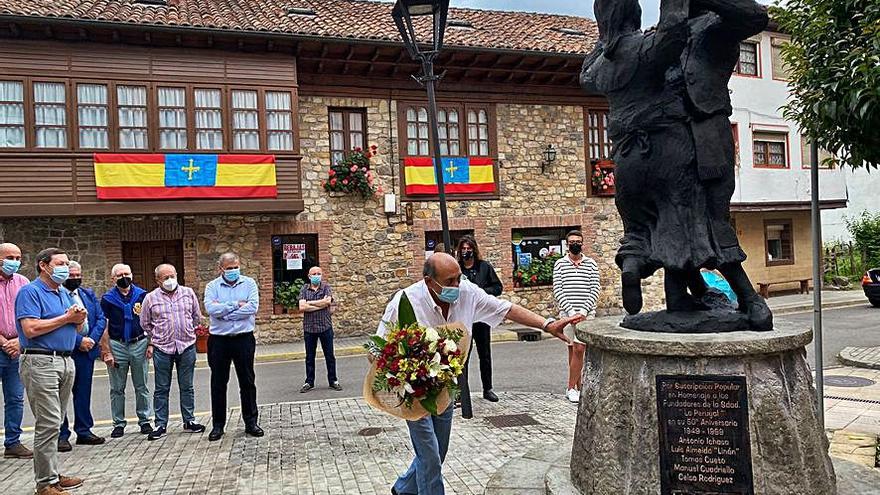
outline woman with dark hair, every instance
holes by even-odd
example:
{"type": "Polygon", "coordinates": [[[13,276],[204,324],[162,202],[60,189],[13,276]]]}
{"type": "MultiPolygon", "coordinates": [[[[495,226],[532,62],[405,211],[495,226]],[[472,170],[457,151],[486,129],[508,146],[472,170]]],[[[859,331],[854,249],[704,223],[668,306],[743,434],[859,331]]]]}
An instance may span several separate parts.
{"type": "MultiPolygon", "coordinates": [[[[472,236],[465,235],[457,242],[456,256],[462,271],[469,281],[477,285],[490,295],[499,296],[502,292],[502,284],[496,273],[494,268],[489,262],[482,259],[477,242],[472,236]]],[[[491,342],[491,328],[487,324],[480,322],[474,322],[472,329],[473,338],[479,357],[480,370],[484,399],[496,403],[499,399],[492,389],[491,342]]]]}

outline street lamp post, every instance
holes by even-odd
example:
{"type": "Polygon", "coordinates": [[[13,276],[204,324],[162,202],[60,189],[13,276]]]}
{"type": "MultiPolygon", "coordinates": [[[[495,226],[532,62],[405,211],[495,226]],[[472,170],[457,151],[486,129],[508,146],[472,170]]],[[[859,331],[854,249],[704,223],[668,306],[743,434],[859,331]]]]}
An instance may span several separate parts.
{"type": "MultiPolygon", "coordinates": [[[[453,248],[448,223],[446,199],[440,148],[435,89],[436,82],[443,77],[435,74],[433,64],[442,47],[449,5],[449,0],[397,0],[393,8],[392,15],[405,46],[412,59],[422,64],[422,74],[413,77],[427,89],[429,121],[431,137],[433,144],[434,169],[438,190],[442,234],[445,251],[451,255],[453,248]],[[422,44],[430,47],[424,51],[420,48],[413,23],[413,17],[430,17],[432,21],[431,39],[422,44]]],[[[470,420],[473,416],[466,368],[459,379],[461,398],[461,412],[463,418],[470,420]]]]}
{"type": "Polygon", "coordinates": [[[397,0],[394,6],[392,15],[408,52],[413,59],[421,63],[422,73],[414,78],[427,88],[429,121],[433,147],[434,167],[438,190],[441,226],[445,251],[451,254],[453,249],[448,224],[448,219],[437,120],[435,84],[443,75],[435,75],[433,63],[442,48],[449,4],[449,0],[397,0]],[[429,50],[421,50],[418,42],[413,24],[413,17],[428,17],[432,17],[432,35],[429,50]]]}

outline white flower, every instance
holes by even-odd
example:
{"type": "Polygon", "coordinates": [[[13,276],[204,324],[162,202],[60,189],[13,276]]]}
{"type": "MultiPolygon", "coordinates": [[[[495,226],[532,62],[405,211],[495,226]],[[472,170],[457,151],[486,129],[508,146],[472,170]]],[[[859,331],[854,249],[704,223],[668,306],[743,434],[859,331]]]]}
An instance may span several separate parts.
{"type": "Polygon", "coordinates": [[[432,328],[434,327],[430,327],[426,329],[425,334],[425,339],[429,342],[435,342],[439,340],[440,336],[436,329],[432,328]]]}
{"type": "Polygon", "coordinates": [[[428,351],[429,353],[433,353],[436,352],[437,348],[438,342],[434,341],[435,342],[430,342],[428,346],[428,351]]]}
{"type": "Polygon", "coordinates": [[[428,365],[429,377],[436,377],[442,369],[441,362],[441,357],[440,353],[435,353],[428,365]]]}
{"type": "Polygon", "coordinates": [[[448,354],[454,353],[458,348],[456,343],[452,340],[448,339],[446,341],[445,339],[445,344],[444,348],[448,354]]]}
{"type": "Polygon", "coordinates": [[[414,390],[410,383],[404,381],[402,384],[404,389],[406,392],[411,394],[414,393],[414,390]]]}

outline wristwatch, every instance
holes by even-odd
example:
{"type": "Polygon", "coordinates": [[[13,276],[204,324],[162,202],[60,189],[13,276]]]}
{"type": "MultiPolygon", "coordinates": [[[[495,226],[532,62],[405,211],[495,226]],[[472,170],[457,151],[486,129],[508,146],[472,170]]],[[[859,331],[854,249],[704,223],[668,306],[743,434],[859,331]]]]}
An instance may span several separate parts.
{"type": "Polygon", "coordinates": [[[541,328],[543,332],[544,331],[547,331],[547,327],[551,324],[556,321],[556,319],[552,317],[547,317],[549,318],[546,318],[541,328]]]}

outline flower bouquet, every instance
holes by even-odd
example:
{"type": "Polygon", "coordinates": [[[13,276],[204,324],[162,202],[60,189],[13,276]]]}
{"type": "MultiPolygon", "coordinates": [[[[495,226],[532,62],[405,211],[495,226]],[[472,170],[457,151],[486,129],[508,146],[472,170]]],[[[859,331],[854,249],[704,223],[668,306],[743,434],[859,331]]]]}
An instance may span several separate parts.
{"type": "Polygon", "coordinates": [[[374,359],[365,379],[363,393],[368,404],[391,415],[411,421],[420,419],[428,415],[437,415],[446,410],[459,392],[457,377],[462,373],[470,342],[470,335],[463,325],[457,323],[435,328],[419,325],[406,295],[402,294],[398,313],[399,321],[393,324],[386,324],[389,331],[386,337],[373,336],[365,346],[374,359]]]}
{"type": "Polygon", "coordinates": [[[371,169],[371,158],[377,154],[377,148],[374,144],[368,151],[357,147],[341,160],[330,166],[327,179],[322,181],[322,186],[327,192],[358,193],[364,198],[372,197],[377,192],[373,184],[375,176],[371,169]]]}

